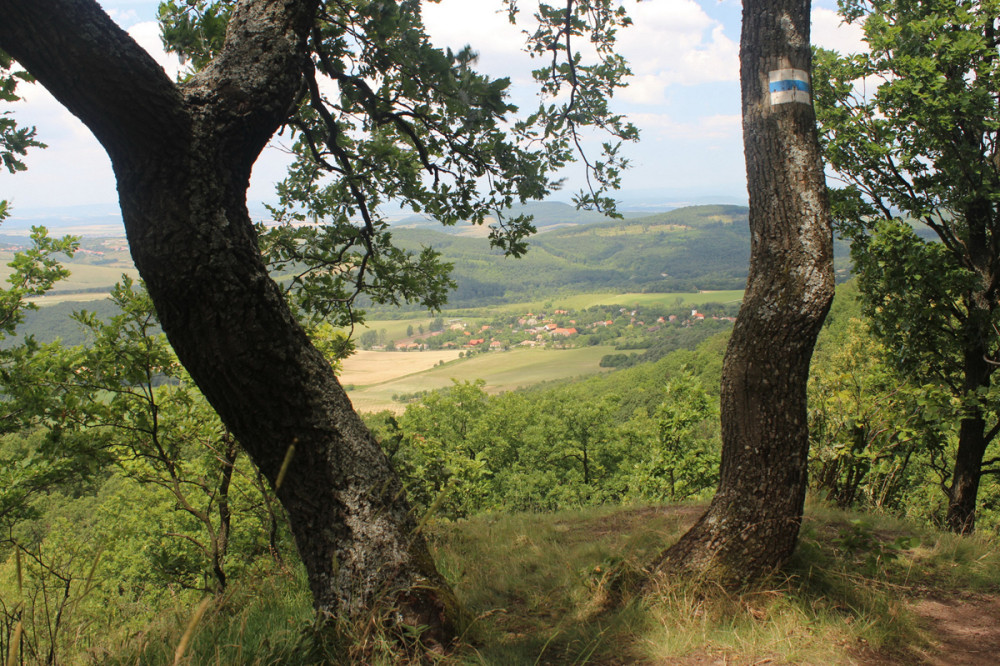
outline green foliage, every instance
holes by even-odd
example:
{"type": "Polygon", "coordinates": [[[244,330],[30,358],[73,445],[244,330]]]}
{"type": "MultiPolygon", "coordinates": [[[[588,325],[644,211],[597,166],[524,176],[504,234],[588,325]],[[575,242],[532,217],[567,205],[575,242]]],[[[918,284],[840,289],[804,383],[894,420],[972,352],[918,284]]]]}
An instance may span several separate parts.
{"type": "Polygon", "coordinates": [[[974,290],[977,279],[943,244],[929,242],[919,238],[908,224],[898,220],[879,221],[873,228],[871,236],[857,242],[853,251],[858,278],[858,288],[863,295],[864,311],[870,318],[873,331],[892,351],[896,365],[918,381],[945,383],[960,393],[963,382],[963,346],[955,332],[973,315],[963,304],[964,296],[974,290]]]}
{"type": "MultiPolygon", "coordinates": [[[[44,144],[35,139],[35,128],[18,128],[11,111],[4,111],[0,116],[0,164],[11,174],[25,170],[26,166],[20,158],[26,154],[29,148],[43,148],[44,144]]],[[[18,101],[17,87],[20,82],[33,82],[34,80],[26,71],[12,70],[14,64],[12,58],[0,50],[0,102],[9,103],[18,101]]],[[[7,201],[0,201],[0,221],[5,217],[7,201]]]]}
{"type": "Polygon", "coordinates": [[[76,316],[93,341],[89,346],[66,349],[55,346],[41,348],[19,365],[4,389],[47,426],[29,437],[10,435],[0,448],[5,486],[0,495],[0,513],[6,528],[0,551],[8,569],[26,557],[25,593],[0,590],[0,597],[20,600],[17,608],[5,608],[5,619],[22,618],[26,628],[26,648],[37,654],[62,655],[99,636],[124,641],[169,604],[194,600],[206,591],[220,594],[231,579],[241,580],[273,568],[288,548],[287,530],[267,487],[205,401],[188,380],[160,331],[146,290],[126,278],[111,293],[117,314],[105,321],[85,312],[76,316]]]}
{"type": "Polygon", "coordinates": [[[407,409],[395,424],[400,433],[389,434],[399,442],[392,454],[396,469],[408,479],[407,490],[410,501],[426,510],[433,506],[435,514],[452,518],[466,515],[470,508],[481,505],[487,471],[480,446],[471,437],[471,431],[482,418],[488,399],[481,380],[474,383],[456,383],[449,389],[431,393],[417,405],[407,409]]]}
{"type": "Polygon", "coordinates": [[[170,0],[160,3],[158,12],[161,29],[161,39],[167,49],[178,54],[183,66],[190,61],[189,71],[197,71],[203,69],[221,50],[232,8],[232,2],[177,2],[170,0]]]}
{"type": "Polygon", "coordinates": [[[971,529],[974,519],[975,489],[982,476],[997,472],[988,464],[980,471],[986,449],[997,436],[996,390],[991,381],[1000,353],[1000,243],[1000,198],[1000,167],[995,143],[1000,124],[998,38],[997,2],[912,2],[896,0],[844,0],[840,10],[847,20],[862,25],[869,52],[847,56],[819,50],[814,67],[817,112],[825,158],[846,185],[832,192],[833,210],[840,233],[850,238],[861,293],[873,333],[886,345],[888,358],[911,382],[949,390],[955,419],[962,422],[953,484],[941,484],[952,502],[948,518],[954,529],[971,529]],[[930,243],[915,232],[914,225],[927,226],[939,242],[930,243]]]}
{"type": "Polygon", "coordinates": [[[1000,122],[1000,102],[994,94],[1000,82],[1000,68],[996,56],[996,3],[914,3],[880,0],[872,3],[850,0],[841,4],[846,20],[862,24],[870,52],[846,57],[820,50],[816,58],[817,104],[825,157],[847,186],[834,192],[834,213],[841,233],[852,239],[852,252],[864,300],[875,331],[899,356],[898,360],[908,373],[927,373],[956,387],[957,358],[964,346],[957,331],[966,326],[976,330],[986,350],[994,350],[997,297],[994,242],[998,220],[997,196],[1000,172],[992,142],[1000,122]],[[927,243],[908,224],[896,218],[899,212],[932,229],[941,243],[927,243]],[[854,82],[866,77],[879,81],[873,91],[854,82]]]}
{"type": "Polygon", "coordinates": [[[718,406],[693,374],[686,369],[668,380],[663,403],[657,407],[651,418],[641,413],[633,420],[635,429],[655,431],[639,437],[640,441],[653,444],[636,465],[628,480],[628,497],[648,501],[666,498],[670,501],[684,500],[697,495],[714,486],[718,478],[721,444],[719,439],[718,406]]]}
{"type": "Polygon", "coordinates": [[[948,215],[964,215],[969,207],[996,190],[997,170],[989,138],[998,130],[998,101],[996,97],[1000,67],[996,58],[996,2],[942,2],[914,3],[895,0],[847,0],[840,5],[845,19],[863,26],[868,53],[840,57],[831,52],[819,51],[815,69],[818,116],[822,128],[826,159],[849,185],[837,201],[842,219],[859,220],[865,215],[891,216],[892,208],[937,226],[949,227],[948,215]],[[867,76],[878,82],[876,86],[855,86],[854,82],[867,76]]]}
{"type": "Polygon", "coordinates": [[[78,244],[77,238],[69,236],[58,239],[49,238],[45,227],[33,227],[31,233],[31,245],[28,249],[16,253],[13,261],[8,264],[14,271],[7,278],[9,288],[0,291],[0,335],[6,337],[12,334],[16,326],[23,321],[25,310],[37,309],[36,305],[27,301],[28,298],[41,295],[52,289],[54,283],[69,276],[69,272],[59,264],[60,255],[71,257],[78,244]]]}
{"type": "MultiPolygon", "coordinates": [[[[364,316],[355,306],[359,294],[374,304],[419,303],[423,308],[439,309],[453,283],[448,276],[451,266],[429,247],[401,249],[379,208],[391,202],[449,225],[464,221],[480,224],[493,215],[490,243],[507,255],[520,256],[527,250],[526,238],[534,229],[527,215],[506,215],[513,204],[543,197],[557,187],[550,174],[572,160],[587,127],[595,127],[619,141],[637,139],[637,130],[609,107],[609,98],[629,74],[625,62],[612,51],[617,29],[629,24],[623,10],[603,0],[572,3],[557,10],[543,3],[539,7],[540,26],[529,38],[529,51],[547,60],[535,74],[542,86],[543,104],[523,121],[507,121],[518,110],[507,101],[508,79],[493,80],[474,71],[476,55],[467,47],[456,53],[433,46],[425,33],[418,0],[323,2],[309,37],[310,57],[301,95],[288,120],[295,158],[287,177],[277,186],[279,204],[271,211],[280,225],[259,228],[262,253],[303,314],[347,324],[364,316]],[[595,64],[584,63],[572,39],[586,40],[598,55],[595,64]]],[[[160,4],[163,43],[189,63],[188,76],[205,67],[221,50],[233,0],[168,1],[160,4]]],[[[605,143],[602,159],[584,161],[591,188],[578,203],[614,210],[606,189],[618,186],[626,162],[619,154],[619,143],[605,143]]],[[[505,3],[512,21],[517,14],[516,2],[505,3]]]]}
{"type": "MultiPolygon", "coordinates": [[[[581,192],[573,198],[578,206],[614,211],[614,200],[607,195],[608,190],[619,188],[621,172],[629,163],[618,154],[622,140],[638,140],[638,130],[623,116],[611,113],[609,105],[616,89],[623,86],[631,73],[624,58],[613,51],[617,31],[631,24],[624,7],[608,0],[572,0],[563,7],[540,2],[534,17],[539,26],[528,38],[528,52],[534,57],[542,59],[546,65],[532,73],[541,86],[542,101],[537,111],[516,128],[525,140],[542,144],[553,162],[559,164],[571,159],[574,149],[580,150],[587,167],[588,191],[581,192]],[[591,124],[601,128],[619,142],[603,144],[603,158],[590,163],[580,149],[581,129],[591,124]],[[595,51],[596,61],[586,64],[574,40],[587,40],[595,51]]],[[[517,0],[504,0],[511,22],[515,22],[519,9],[517,0]]]]}
{"type": "Polygon", "coordinates": [[[368,416],[368,421],[407,486],[408,495],[420,514],[431,518],[456,519],[484,512],[541,511],[622,501],[658,501],[698,497],[715,485],[718,473],[719,431],[716,398],[704,387],[717,386],[722,347],[715,342],[710,350],[676,353],[684,359],[667,356],[664,361],[573,384],[488,396],[483,382],[463,383],[419,397],[398,418],[385,413],[368,416]],[[719,356],[715,362],[706,362],[701,356],[719,356]]]}
{"type": "MultiPolygon", "coordinates": [[[[75,470],[69,457],[50,458],[40,442],[28,447],[17,446],[16,439],[0,448],[0,520],[8,530],[23,520],[35,516],[32,500],[63,480],[75,470]]],[[[48,350],[39,348],[30,338],[27,343],[0,350],[0,384],[3,388],[3,396],[0,402],[0,433],[9,433],[32,428],[38,423],[38,414],[54,399],[49,385],[48,350]]],[[[23,319],[25,310],[35,307],[26,298],[43,294],[68,273],[59,265],[57,258],[60,253],[72,254],[76,240],[68,236],[58,241],[48,238],[44,228],[33,228],[30,249],[17,253],[10,266],[13,270],[8,279],[9,288],[0,292],[0,340],[10,336],[23,319]]],[[[40,438],[53,449],[58,446],[59,437],[35,434],[33,438],[40,438]]],[[[82,479],[88,470],[86,465],[77,471],[82,479]]]]}
{"type": "MultiPolygon", "coordinates": [[[[886,349],[870,333],[864,321],[850,318],[836,333],[825,335],[819,344],[810,380],[811,484],[840,507],[866,506],[877,510],[899,512],[913,511],[923,503],[915,500],[929,487],[936,487],[942,480],[934,473],[947,451],[945,444],[953,436],[954,410],[947,392],[932,384],[922,385],[908,380],[896,372],[886,349]]],[[[925,514],[924,518],[942,518],[925,514]]]]}

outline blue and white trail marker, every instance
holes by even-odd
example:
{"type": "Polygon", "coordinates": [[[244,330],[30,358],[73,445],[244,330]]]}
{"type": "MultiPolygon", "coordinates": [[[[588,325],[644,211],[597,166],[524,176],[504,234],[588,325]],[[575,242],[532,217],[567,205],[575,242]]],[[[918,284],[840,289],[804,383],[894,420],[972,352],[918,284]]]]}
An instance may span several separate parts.
{"type": "Polygon", "coordinates": [[[780,69],[769,72],[770,96],[770,102],[772,106],[788,103],[798,103],[811,104],[809,78],[807,71],[796,69],[780,69]]]}

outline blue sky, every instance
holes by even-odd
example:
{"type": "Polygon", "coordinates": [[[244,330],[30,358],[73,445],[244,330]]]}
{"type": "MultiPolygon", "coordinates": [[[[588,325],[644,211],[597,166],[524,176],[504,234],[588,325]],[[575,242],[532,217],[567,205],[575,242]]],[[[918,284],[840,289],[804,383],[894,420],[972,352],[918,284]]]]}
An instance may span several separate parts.
{"type": "MultiPolygon", "coordinates": [[[[741,136],[738,50],[741,4],[734,0],[623,0],[636,24],[619,35],[619,51],[628,58],[634,75],[630,86],[615,99],[615,109],[629,116],[642,132],[641,141],[624,149],[634,166],[625,176],[622,188],[627,198],[641,197],[663,203],[683,203],[707,195],[719,195],[735,200],[746,198],[741,136]]],[[[109,160],[87,130],[39,86],[24,87],[25,102],[6,106],[23,125],[34,125],[49,148],[28,154],[28,171],[13,176],[0,172],[0,197],[11,201],[16,216],[31,216],[34,211],[52,207],[115,204],[117,197],[109,160]]],[[[434,43],[455,48],[469,44],[480,53],[480,69],[491,75],[512,78],[514,102],[529,110],[537,101],[530,77],[532,62],[520,49],[524,37],[497,12],[500,0],[445,0],[425,7],[425,22],[434,43]]],[[[158,0],[101,0],[100,4],[172,74],[177,63],[161,52],[155,19],[158,0]]],[[[842,52],[860,49],[860,33],[854,26],[840,26],[834,0],[817,0],[813,9],[813,42],[842,52]]],[[[286,161],[279,136],[256,164],[249,197],[250,206],[272,199],[273,183],[281,177],[286,161]]],[[[567,191],[553,198],[565,200],[583,184],[579,167],[566,169],[567,191]]],[[[531,0],[521,0],[522,9],[530,9],[531,0]]]]}

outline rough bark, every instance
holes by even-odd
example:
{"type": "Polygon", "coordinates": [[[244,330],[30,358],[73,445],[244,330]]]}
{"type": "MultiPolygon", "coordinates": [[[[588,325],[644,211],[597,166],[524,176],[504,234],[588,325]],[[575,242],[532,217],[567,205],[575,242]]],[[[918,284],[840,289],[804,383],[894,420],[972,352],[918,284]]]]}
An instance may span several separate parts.
{"type": "Polygon", "coordinates": [[[661,557],[661,571],[690,573],[731,587],[757,579],[785,562],[795,546],[802,515],[807,479],[808,439],[806,401],[808,371],[814,343],[833,297],[832,242],[831,223],[812,105],[807,103],[770,104],[769,71],[791,68],[810,72],[811,56],[809,44],[810,0],[745,0],[740,54],[744,138],[750,207],[751,255],[747,289],[724,361],[721,398],[723,448],[718,491],[704,517],[661,557]]]}
{"type": "MultiPolygon", "coordinates": [[[[964,262],[977,278],[965,297],[966,313],[961,330],[963,393],[967,396],[975,396],[979,391],[990,388],[996,365],[988,360],[995,357],[991,343],[995,338],[994,312],[998,304],[1000,252],[993,241],[996,224],[993,205],[988,199],[976,198],[963,210],[969,240],[962,245],[967,255],[964,262]]],[[[996,427],[987,432],[983,406],[975,406],[961,421],[946,522],[951,531],[961,534],[968,534],[974,531],[978,493],[986,450],[997,434],[996,427]]]]}
{"type": "MultiPolygon", "coordinates": [[[[960,422],[959,438],[949,495],[949,502],[946,523],[951,531],[961,534],[968,534],[974,532],[978,493],[986,450],[996,433],[988,434],[982,406],[975,406],[960,422]]],[[[989,353],[987,342],[991,333],[992,308],[986,306],[979,308],[971,305],[963,331],[963,390],[966,395],[975,395],[978,390],[989,388],[994,367],[987,359],[989,353]]],[[[982,303],[989,299],[970,299],[982,303]]]]}
{"type": "Polygon", "coordinates": [[[437,572],[396,477],[378,445],[355,412],[325,359],[311,344],[264,267],[245,203],[251,167],[269,138],[286,119],[299,86],[307,56],[304,38],[313,22],[318,0],[244,0],[235,7],[223,51],[207,68],[184,84],[177,85],[91,0],[0,0],[0,47],[12,55],[93,131],[111,157],[132,257],[147,286],[168,339],[191,376],[260,470],[273,485],[291,446],[295,449],[277,494],[288,516],[319,612],[358,618],[384,605],[397,609],[391,616],[408,625],[428,625],[443,639],[454,630],[455,604],[451,592],[437,572]]]}

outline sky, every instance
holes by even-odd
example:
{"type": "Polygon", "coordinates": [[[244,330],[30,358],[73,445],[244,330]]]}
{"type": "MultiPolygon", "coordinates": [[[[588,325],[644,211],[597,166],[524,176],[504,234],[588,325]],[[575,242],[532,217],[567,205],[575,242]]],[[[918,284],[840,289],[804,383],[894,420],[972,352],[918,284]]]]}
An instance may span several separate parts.
{"type": "MultiPolygon", "coordinates": [[[[641,131],[641,140],[623,148],[633,167],[624,175],[621,199],[653,205],[686,203],[712,197],[733,201],[745,200],[746,192],[741,133],[738,55],[741,5],[737,0],[623,0],[635,25],[619,33],[618,51],[628,59],[633,74],[628,87],[617,94],[612,109],[626,115],[641,131]]],[[[87,129],[39,86],[19,86],[24,101],[0,106],[0,111],[11,111],[20,125],[37,127],[38,137],[49,148],[28,153],[28,171],[16,174],[0,173],[0,199],[10,200],[15,217],[28,217],[55,207],[112,207],[118,201],[109,159],[87,129]]],[[[424,21],[434,44],[457,49],[469,44],[479,55],[479,70],[495,77],[510,77],[513,102],[528,112],[538,103],[531,78],[532,60],[520,50],[525,40],[520,27],[511,26],[500,9],[500,0],[442,0],[439,4],[425,3],[424,21]]],[[[163,53],[155,20],[158,0],[99,0],[103,8],[173,76],[179,68],[175,59],[163,53]]],[[[862,50],[859,28],[841,25],[834,0],[813,0],[813,43],[847,53],[862,50]]],[[[279,136],[264,152],[255,166],[248,199],[252,209],[273,200],[273,184],[281,178],[288,159],[279,136]]],[[[563,173],[568,185],[551,199],[567,201],[583,184],[582,167],[570,165],[563,173]]],[[[520,4],[526,15],[532,0],[522,0],[520,4]]]]}

